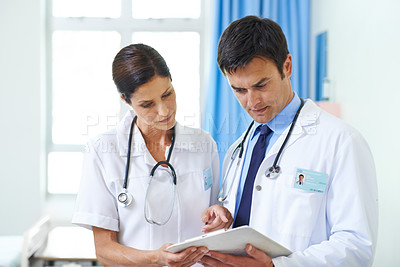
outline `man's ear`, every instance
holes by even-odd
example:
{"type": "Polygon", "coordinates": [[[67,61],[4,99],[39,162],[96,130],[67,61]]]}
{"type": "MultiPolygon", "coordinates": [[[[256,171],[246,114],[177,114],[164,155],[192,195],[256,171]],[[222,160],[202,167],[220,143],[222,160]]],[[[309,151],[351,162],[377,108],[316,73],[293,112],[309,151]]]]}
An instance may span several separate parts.
{"type": "Polygon", "coordinates": [[[283,72],[284,76],[290,78],[292,74],[292,58],[291,54],[288,54],[286,59],[283,65],[283,72]]]}

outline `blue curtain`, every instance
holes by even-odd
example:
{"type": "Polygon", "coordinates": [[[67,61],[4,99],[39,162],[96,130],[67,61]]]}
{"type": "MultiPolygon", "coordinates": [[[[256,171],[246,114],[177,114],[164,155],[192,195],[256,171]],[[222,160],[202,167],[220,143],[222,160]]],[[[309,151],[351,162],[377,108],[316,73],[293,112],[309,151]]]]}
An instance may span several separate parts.
{"type": "Polygon", "coordinates": [[[215,24],[213,36],[212,55],[210,70],[206,105],[206,109],[204,115],[203,128],[209,132],[215,140],[218,146],[221,164],[229,147],[241,134],[248,126],[251,121],[250,117],[241,107],[234,95],[226,79],[219,70],[216,60],[217,56],[217,47],[220,36],[226,27],[233,21],[248,15],[254,15],[271,19],[278,23],[281,27],[287,39],[289,51],[293,57],[293,62],[292,87],[302,98],[307,98],[309,94],[309,36],[310,0],[215,0],[215,24]]]}
{"type": "Polygon", "coordinates": [[[326,78],[327,72],[327,32],[324,32],[316,36],[316,61],[315,80],[316,84],[315,95],[315,99],[316,101],[327,100],[329,100],[324,97],[325,92],[324,91],[324,79],[326,78]]]}

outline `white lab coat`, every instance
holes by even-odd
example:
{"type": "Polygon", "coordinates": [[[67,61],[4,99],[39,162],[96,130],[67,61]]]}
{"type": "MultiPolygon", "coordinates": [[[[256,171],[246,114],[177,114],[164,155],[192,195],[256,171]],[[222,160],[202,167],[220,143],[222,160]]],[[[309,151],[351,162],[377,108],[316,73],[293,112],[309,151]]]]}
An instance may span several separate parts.
{"type": "MultiPolygon", "coordinates": [[[[358,132],[335,117],[320,109],[311,100],[307,100],[278,163],[281,168],[281,173],[276,179],[266,178],[265,171],[271,166],[287,134],[288,128],[270,150],[261,164],[254,183],[251,214],[249,225],[294,252],[289,257],[278,257],[273,259],[275,266],[371,266],[376,245],[378,224],[378,206],[376,173],[373,159],[367,143],[358,132]],[[326,190],[324,194],[296,189],[294,185],[297,168],[328,174],[326,190]]],[[[233,215],[235,209],[236,195],[240,176],[234,178],[232,193],[228,197],[225,205],[233,215]]],[[[226,172],[232,152],[243,138],[243,135],[229,148],[225,159],[222,173],[226,172]]],[[[231,184],[235,163],[233,163],[227,185],[231,184]]]]}
{"type": "Polygon", "coordinates": [[[122,207],[117,204],[117,196],[122,192],[125,171],[129,129],[134,115],[130,110],[116,128],[90,140],[84,159],[83,173],[72,222],[87,228],[94,226],[118,232],[118,240],[121,244],[139,249],[150,250],[157,249],[166,243],[176,243],[201,234],[201,229],[204,225],[201,221],[201,216],[204,210],[216,201],[218,188],[219,170],[219,162],[216,144],[209,134],[199,129],[185,127],[177,123],[175,144],[170,161],[175,169],[177,176],[177,192],[174,210],[171,218],[168,223],[162,226],[153,225],[146,222],[144,216],[144,201],[150,172],[156,162],[147,149],[144,139],[135,125],[133,133],[128,186],[128,191],[133,195],[133,203],[127,207],[122,207]],[[203,172],[211,168],[213,186],[205,191],[203,172]]]}

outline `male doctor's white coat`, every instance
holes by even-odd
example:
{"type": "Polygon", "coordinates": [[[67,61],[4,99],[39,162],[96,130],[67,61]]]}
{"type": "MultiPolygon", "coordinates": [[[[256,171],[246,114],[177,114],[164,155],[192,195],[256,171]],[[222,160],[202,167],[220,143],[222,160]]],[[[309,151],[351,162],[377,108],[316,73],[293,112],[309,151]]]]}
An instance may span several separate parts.
{"type": "MultiPolygon", "coordinates": [[[[335,117],[322,110],[311,100],[307,100],[278,163],[281,168],[281,174],[275,178],[266,178],[265,172],[271,166],[287,134],[288,128],[279,138],[268,153],[261,164],[255,179],[249,225],[269,237],[291,250],[293,253],[287,257],[273,258],[274,266],[371,266],[376,246],[378,223],[378,207],[376,173],[373,159],[367,143],[358,132],[335,117]],[[305,191],[294,187],[297,168],[328,174],[326,189],[324,193],[305,191]]],[[[243,161],[240,166],[237,177],[233,177],[237,157],[228,176],[227,187],[233,182],[233,188],[224,205],[234,215],[237,190],[243,161]]],[[[224,175],[227,170],[233,151],[242,140],[243,135],[228,150],[223,167],[224,175]]],[[[247,139],[244,147],[247,148],[247,139]]]]}

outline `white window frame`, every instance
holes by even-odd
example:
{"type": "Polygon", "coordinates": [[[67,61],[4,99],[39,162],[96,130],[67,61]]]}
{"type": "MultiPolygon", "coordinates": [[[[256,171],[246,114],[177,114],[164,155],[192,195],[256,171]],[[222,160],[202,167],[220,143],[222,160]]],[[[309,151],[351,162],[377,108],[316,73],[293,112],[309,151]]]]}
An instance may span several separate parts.
{"type": "MultiPolygon", "coordinates": [[[[134,19],[132,16],[132,1],[128,0],[121,0],[121,16],[118,18],[79,18],[75,17],[71,18],[52,17],[52,0],[46,0],[46,38],[45,42],[46,52],[46,116],[45,120],[46,128],[46,152],[45,169],[46,177],[45,186],[46,196],[60,195],[51,193],[48,191],[48,162],[49,154],[53,152],[80,152],[84,151],[84,145],[76,144],[55,144],[52,140],[52,110],[53,106],[52,99],[53,90],[52,85],[52,36],[54,31],[62,30],[81,31],[102,31],[106,30],[119,32],[121,38],[121,48],[126,46],[132,43],[132,36],[134,32],[142,31],[155,32],[197,32],[200,36],[200,110],[204,109],[205,97],[205,79],[208,74],[204,66],[210,62],[208,58],[210,43],[210,20],[211,0],[201,0],[201,14],[199,19],[134,19]]],[[[203,112],[200,112],[200,126],[203,119],[203,112]]],[[[128,108],[121,106],[121,113],[128,108]]],[[[70,194],[61,194],[63,199],[70,194]]],[[[70,195],[75,196],[75,194],[70,195]]]]}

